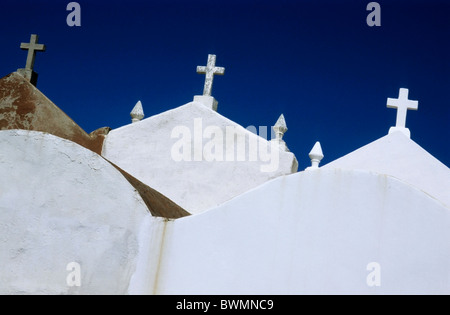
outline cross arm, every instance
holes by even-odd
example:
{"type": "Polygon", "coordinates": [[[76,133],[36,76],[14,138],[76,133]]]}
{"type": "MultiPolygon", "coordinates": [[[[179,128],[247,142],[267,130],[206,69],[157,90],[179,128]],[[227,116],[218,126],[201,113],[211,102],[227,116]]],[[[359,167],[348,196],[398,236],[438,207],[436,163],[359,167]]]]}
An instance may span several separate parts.
{"type": "Polygon", "coordinates": [[[398,106],[398,99],[388,98],[387,101],[387,108],[397,108],[398,106]]]}
{"type": "MultiPolygon", "coordinates": [[[[401,107],[402,103],[399,99],[388,98],[387,101],[387,107],[390,108],[397,108],[401,107]]],[[[406,108],[410,110],[418,110],[418,101],[408,100],[407,101],[405,108],[406,108]]]]}
{"type": "MultiPolygon", "coordinates": [[[[44,51],[46,50],[46,46],[43,44],[37,44],[33,45],[33,50],[40,51],[44,51]]],[[[29,50],[30,48],[30,44],[28,43],[21,43],[20,48],[23,50],[29,50]]]]}
{"type": "Polygon", "coordinates": [[[214,74],[219,75],[224,75],[225,73],[225,68],[223,67],[215,67],[214,70],[214,74]]]}
{"type": "Polygon", "coordinates": [[[202,74],[206,74],[207,68],[206,66],[197,66],[197,73],[202,74]]]}

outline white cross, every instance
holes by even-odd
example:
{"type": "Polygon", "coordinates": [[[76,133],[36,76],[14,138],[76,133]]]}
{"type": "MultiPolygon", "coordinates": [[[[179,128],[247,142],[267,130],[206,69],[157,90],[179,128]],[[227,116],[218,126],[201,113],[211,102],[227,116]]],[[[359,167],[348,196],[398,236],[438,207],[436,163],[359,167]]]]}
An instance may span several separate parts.
{"type": "Polygon", "coordinates": [[[396,128],[406,128],[406,117],[408,109],[413,110],[418,110],[418,101],[413,101],[408,99],[409,90],[402,87],[399,91],[399,98],[397,99],[387,98],[387,108],[397,108],[396,128]]]}
{"type": "Polygon", "coordinates": [[[39,44],[37,44],[38,40],[38,35],[32,34],[31,36],[30,43],[21,43],[20,48],[23,50],[28,50],[28,54],[25,69],[31,70],[33,71],[35,59],[36,52],[39,51],[45,51],[46,48],[45,45],[39,44]]]}
{"type": "Polygon", "coordinates": [[[215,66],[216,60],[216,55],[209,54],[208,59],[207,66],[197,66],[197,73],[202,74],[206,74],[203,95],[206,96],[211,96],[214,75],[224,75],[225,71],[225,68],[221,67],[217,67],[215,66]]]}

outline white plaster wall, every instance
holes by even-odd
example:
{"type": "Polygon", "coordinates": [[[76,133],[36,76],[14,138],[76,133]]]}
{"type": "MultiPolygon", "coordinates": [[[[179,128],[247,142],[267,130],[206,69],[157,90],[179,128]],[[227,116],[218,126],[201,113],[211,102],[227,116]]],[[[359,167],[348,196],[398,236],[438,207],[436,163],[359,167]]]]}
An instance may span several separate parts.
{"type": "Polygon", "coordinates": [[[162,294],[440,294],[450,294],[450,209],[421,191],[392,177],[364,171],[326,170],[299,173],[275,179],[206,213],[184,218],[168,223],[163,251],[163,263],[158,276],[157,293],[162,294]],[[366,269],[370,262],[378,262],[381,267],[381,287],[368,287],[366,280],[371,271],[366,269]]]}
{"type": "MultiPolygon", "coordinates": [[[[131,124],[112,131],[107,136],[103,150],[103,156],[146,184],[160,192],[188,211],[195,214],[216,206],[237,196],[273,178],[297,171],[296,157],[291,153],[277,150],[276,157],[263,160],[258,156],[257,161],[251,161],[248,154],[251,140],[259,139],[264,152],[276,152],[266,148],[271,143],[199,103],[193,102],[177,108],[149,118],[137,123],[131,124]],[[216,127],[226,134],[226,127],[236,127],[235,139],[244,138],[247,152],[244,161],[237,161],[237,154],[234,161],[220,161],[194,161],[195,155],[199,153],[211,139],[203,138],[203,146],[196,146],[194,142],[195,126],[195,120],[201,118],[202,124],[200,131],[200,136],[209,125],[216,127]],[[188,127],[192,136],[192,141],[184,141],[191,146],[192,152],[191,157],[193,161],[175,161],[171,152],[174,145],[181,138],[171,138],[172,130],[180,126],[188,127]],[[272,171],[270,165],[274,166],[272,171]]],[[[218,140],[213,137],[213,141],[218,140]]]]}
{"type": "Polygon", "coordinates": [[[140,196],[119,172],[100,156],[72,142],[48,134],[37,132],[12,130],[0,132],[0,171],[0,294],[129,294],[129,284],[134,274],[144,274],[149,283],[153,283],[158,261],[157,243],[153,246],[157,253],[151,251],[153,239],[159,243],[158,235],[162,221],[151,216],[140,196]],[[70,272],[65,269],[70,262],[78,262],[81,267],[81,287],[68,287],[66,280],[70,272]],[[138,264],[139,259],[145,260],[147,265],[138,264]]]}
{"type": "Polygon", "coordinates": [[[450,169],[413,141],[401,132],[394,132],[375,141],[343,157],[323,166],[322,169],[360,169],[390,175],[409,183],[429,194],[450,208],[450,169]]]}

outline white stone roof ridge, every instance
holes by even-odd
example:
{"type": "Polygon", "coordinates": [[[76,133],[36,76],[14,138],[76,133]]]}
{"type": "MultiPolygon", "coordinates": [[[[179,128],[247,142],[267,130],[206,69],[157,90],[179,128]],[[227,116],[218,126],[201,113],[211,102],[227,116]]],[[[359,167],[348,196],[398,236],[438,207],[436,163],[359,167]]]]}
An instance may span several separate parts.
{"type": "MultiPolygon", "coordinates": [[[[228,208],[232,209],[236,208],[234,204],[239,204],[246,200],[253,200],[255,198],[251,196],[260,193],[257,191],[267,191],[263,194],[267,200],[270,200],[266,194],[277,194],[273,187],[277,187],[279,186],[278,182],[283,181],[287,181],[291,183],[296,180],[294,177],[311,176],[309,173],[321,172],[323,174],[331,174],[334,172],[345,172],[349,171],[354,173],[369,174],[376,176],[387,177],[399,182],[407,186],[416,191],[424,194],[435,202],[440,206],[444,207],[450,211],[450,205],[446,204],[432,195],[418,187],[406,181],[392,175],[384,174],[374,171],[362,169],[324,169],[320,168],[314,172],[310,172],[306,170],[294,173],[276,177],[264,183],[230,199],[201,213],[189,216],[181,217],[172,221],[196,220],[196,217],[201,216],[207,216],[214,215],[214,212],[219,211],[223,211],[223,208],[228,208]]],[[[281,184],[284,188],[288,184],[281,184]]]]}
{"type": "Polygon", "coordinates": [[[263,134],[258,134],[250,129],[244,127],[198,102],[190,102],[186,104],[145,119],[137,123],[127,125],[109,132],[104,143],[102,155],[128,173],[161,193],[192,214],[207,210],[272,178],[297,171],[298,163],[293,153],[284,151],[277,147],[272,148],[273,142],[263,134]],[[215,151],[217,146],[224,149],[215,151]],[[270,150],[261,150],[261,148],[270,148],[270,150]]]}
{"type": "MultiPolygon", "coordinates": [[[[269,141],[272,139],[266,139],[262,137],[259,135],[255,134],[238,123],[225,116],[214,110],[203,105],[202,103],[194,101],[192,101],[185,104],[165,111],[157,114],[153,115],[141,120],[143,122],[150,119],[164,116],[165,115],[176,111],[182,108],[193,106],[197,107],[199,109],[209,111],[213,113],[223,120],[231,126],[237,126],[247,130],[248,132],[257,136],[262,139],[267,140],[265,141],[269,141]]],[[[114,133],[116,131],[130,128],[134,128],[137,127],[132,124],[128,124],[115,129],[111,129],[110,133],[114,133]]],[[[202,117],[197,117],[200,118],[202,117]]]]}
{"type": "Polygon", "coordinates": [[[450,169],[445,165],[408,137],[401,132],[395,132],[385,136],[342,157],[323,166],[322,169],[356,169],[369,170],[382,174],[389,175],[402,180],[418,188],[444,203],[448,208],[450,205],[450,169]]]}

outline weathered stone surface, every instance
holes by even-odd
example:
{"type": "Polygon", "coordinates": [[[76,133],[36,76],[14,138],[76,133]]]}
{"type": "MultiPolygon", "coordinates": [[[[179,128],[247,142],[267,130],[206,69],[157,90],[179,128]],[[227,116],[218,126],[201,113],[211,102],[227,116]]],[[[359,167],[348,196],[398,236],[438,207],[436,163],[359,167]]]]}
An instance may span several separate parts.
{"type": "MultiPolygon", "coordinates": [[[[1,79],[0,80],[0,130],[6,130],[19,129],[45,132],[74,142],[100,155],[102,150],[104,139],[111,129],[107,127],[100,128],[88,134],[44,95],[24,78],[17,73],[13,73],[1,79]]],[[[177,218],[189,215],[189,213],[166,197],[133,177],[121,169],[114,165],[137,191],[141,196],[152,215],[167,218],[177,218]]]]}
{"type": "Polygon", "coordinates": [[[211,96],[212,94],[212,89],[214,77],[214,75],[224,75],[225,71],[225,67],[217,67],[215,66],[216,60],[216,55],[209,54],[208,59],[207,66],[197,66],[197,73],[201,74],[205,74],[205,81],[203,95],[206,96],[211,96]]]}
{"type": "Polygon", "coordinates": [[[38,74],[35,72],[29,69],[26,69],[22,68],[17,70],[17,73],[21,75],[33,85],[36,86],[37,84],[38,74]]]}
{"type": "Polygon", "coordinates": [[[132,119],[132,123],[135,123],[141,121],[145,116],[143,108],[141,101],[138,101],[131,112],[130,115],[132,119]]]}
{"type": "Polygon", "coordinates": [[[272,139],[273,142],[277,143],[277,144],[280,148],[281,149],[287,152],[289,152],[289,150],[283,138],[284,135],[287,131],[288,130],[284,115],[282,113],[273,127],[273,130],[275,134],[275,139],[272,139]]]}
{"type": "Polygon", "coordinates": [[[108,128],[103,128],[99,131],[95,131],[89,135],[69,117],[34,86],[23,77],[17,73],[11,73],[0,80],[0,130],[20,129],[47,132],[56,136],[70,140],[83,146],[99,154],[101,153],[104,139],[109,130],[108,128]]]}
{"type": "Polygon", "coordinates": [[[26,65],[25,69],[33,71],[35,60],[36,52],[40,51],[44,51],[46,50],[46,46],[42,44],[38,44],[38,35],[34,34],[32,34],[30,38],[30,42],[28,43],[21,43],[20,48],[23,50],[27,50],[28,52],[27,58],[26,65]]]}

